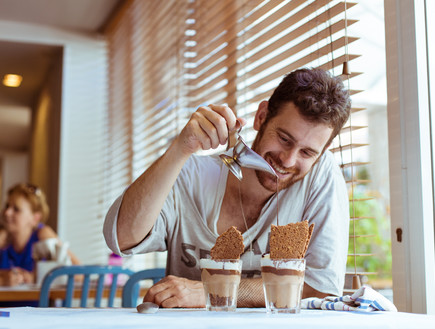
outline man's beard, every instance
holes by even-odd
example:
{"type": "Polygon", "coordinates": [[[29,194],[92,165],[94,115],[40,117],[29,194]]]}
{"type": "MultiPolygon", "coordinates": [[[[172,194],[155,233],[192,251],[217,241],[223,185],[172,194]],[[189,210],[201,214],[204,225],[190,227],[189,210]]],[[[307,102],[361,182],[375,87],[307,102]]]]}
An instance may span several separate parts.
{"type": "MultiPolygon", "coordinates": [[[[255,171],[257,178],[259,182],[263,187],[269,191],[274,192],[282,190],[288,188],[305,177],[306,173],[305,174],[301,174],[300,170],[296,168],[292,167],[293,168],[285,168],[286,173],[292,175],[284,179],[279,179],[277,183],[277,177],[276,177],[269,173],[262,171],[257,170],[255,171]]],[[[274,159],[273,161],[275,166],[283,167],[274,159]]],[[[265,157],[266,159],[272,155],[266,153],[265,157]]]]}
{"type": "MultiPolygon", "coordinates": [[[[264,171],[257,170],[255,171],[257,179],[262,186],[269,191],[274,192],[282,190],[288,188],[297,182],[303,179],[307,173],[301,174],[300,170],[294,167],[290,168],[284,168],[281,163],[279,159],[274,157],[271,153],[266,153],[263,158],[270,164],[271,161],[275,166],[283,169],[286,172],[292,175],[284,180],[278,180],[278,187],[277,184],[277,178],[271,174],[264,171]]],[[[258,145],[263,135],[264,131],[263,127],[261,127],[252,145],[252,150],[258,153],[258,145]]]]}

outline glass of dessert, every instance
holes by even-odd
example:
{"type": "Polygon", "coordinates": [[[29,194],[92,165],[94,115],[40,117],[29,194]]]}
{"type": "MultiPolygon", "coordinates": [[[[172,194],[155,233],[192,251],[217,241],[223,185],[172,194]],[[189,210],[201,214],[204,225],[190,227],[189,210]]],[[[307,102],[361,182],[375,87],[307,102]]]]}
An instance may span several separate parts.
{"type": "Polygon", "coordinates": [[[300,311],[301,301],[304,283],[305,265],[305,259],[279,259],[275,260],[270,258],[269,255],[265,255],[261,261],[261,269],[265,299],[266,309],[268,313],[299,313],[300,311]]]}
{"type": "Polygon", "coordinates": [[[293,223],[283,226],[271,225],[270,244],[270,253],[263,256],[261,260],[261,269],[266,308],[267,313],[300,313],[305,273],[305,261],[304,257],[314,228],[314,224],[309,226],[307,221],[303,221],[298,223],[293,223]]]}
{"type": "Polygon", "coordinates": [[[237,300],[238,290],[241,278],[242,266],[242,260],[240,260],[240,255],[244,250],[243,237],[236,227],[232,226],[218,237],[215,245],[210,251],[211,259],[200,259],[201,278],[204,288],[206,303],[206,309],[209,311],[235,311],[237,307],[237,300]]]}
{"type": "Polygon", "coordinates": [[[238,259],[218,260],[208,259],[200,259],[201,275],[201,279],[203,283],[206,301],[206,309],[209,311],[235,311],[237,307],[237,300],[238,290],[241,278],[242,261],[238,259]]]}

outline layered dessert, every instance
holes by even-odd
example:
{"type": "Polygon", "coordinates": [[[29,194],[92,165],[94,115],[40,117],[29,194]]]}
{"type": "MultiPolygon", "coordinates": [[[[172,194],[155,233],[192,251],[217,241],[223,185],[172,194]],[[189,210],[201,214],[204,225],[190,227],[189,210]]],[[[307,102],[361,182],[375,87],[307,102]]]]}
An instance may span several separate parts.
{"type": "Polygon", "coordinates": [[[239,255],[244,251],[243,237],[236,227],[232,226],[218,237],[214,246],[211,250],[211,259],[200,259],[201,275],[201,279],[203,283],[206,300],[206,309],[216,311],[235,311],[237,306],[237,299],[238,289],[240,282],[242,266],[242,262],[239,255]]]}
{"type": "Polygon", "coordinates": [[[272,225],[270,239],[270,254],[264,255],[261,261],[261,267],[266,307],[267,311],[274,313],[280,312],[291,313],[299,313],[304,283],[305,265],[305,261],[304,257],[314,228],[313,224],[309,226],[307,220],[302,222],[289,224],[284,226],[278,226],[272,225]]]}
{"type": "Polygon", "coordinates": [[[261,263],[261,267],[265,299],[267,309],[271,311],[284,311],[292,313],[297,313],[300,308],[304,279],[305,267],[305,259],[286,259],[276,260],[270,259],[269,255],[265,255],[262,259],[261,263]]]}
{"type": "Polygon", "coordinates": [[[237,300],[238,288],[240,283],[242,264],[242,260],[224,260],[200,259],[201,273],[201,279],[203,283],[206,299],[206,306],[207,310],[235,311],[237,304],[237,300]]]}

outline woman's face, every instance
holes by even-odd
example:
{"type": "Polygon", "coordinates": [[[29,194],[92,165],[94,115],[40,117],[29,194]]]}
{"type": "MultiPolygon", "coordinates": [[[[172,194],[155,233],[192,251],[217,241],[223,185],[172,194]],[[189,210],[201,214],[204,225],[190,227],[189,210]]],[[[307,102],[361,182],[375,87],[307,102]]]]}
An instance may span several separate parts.
{"type": "Polygon", "coordinates": [[[12,194],[8,199],[3,212],[3,219],[4,225],[6,229],[9,233],[14,233],[31,230],[35,228],[38,223],[40,216],[32,211],[31,204],[24,196],[16,194],[12,194]]]}

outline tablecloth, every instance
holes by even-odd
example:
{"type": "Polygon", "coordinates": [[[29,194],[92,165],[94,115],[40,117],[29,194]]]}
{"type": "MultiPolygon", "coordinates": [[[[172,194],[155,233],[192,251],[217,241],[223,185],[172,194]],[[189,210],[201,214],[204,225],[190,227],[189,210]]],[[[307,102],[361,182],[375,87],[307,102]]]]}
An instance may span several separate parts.
{"type": "Polygon", "coordinates": [[[211,328],[263,329],[268,328],[329,328],[333,329],[342,328],[351,329],[390,328],[395,329],[408,328],[431,329],[435,328],[435,315],[426,315],[397,312],[374,312],[370,313],[312,310],[302,310],[300,314],[266,314],[265,309],[237,309],[236,313],[214,312],[208,312],[203,309],[160,309],[156,314],[143,314],[137,313],[136,309],[126,308],[105,308],[101,309],[91,308],[82,309],[78,308],[41,308],[23,307],[21,308],[2,308],[0,311],[9,312],[9,317],[0,317],[0,328],[21,329],[48,329],[52,328],[63,329],[78,328],[82,329],[107,328],[119,329],[148,328],[170,329],[177,328],[211,328]]]}

